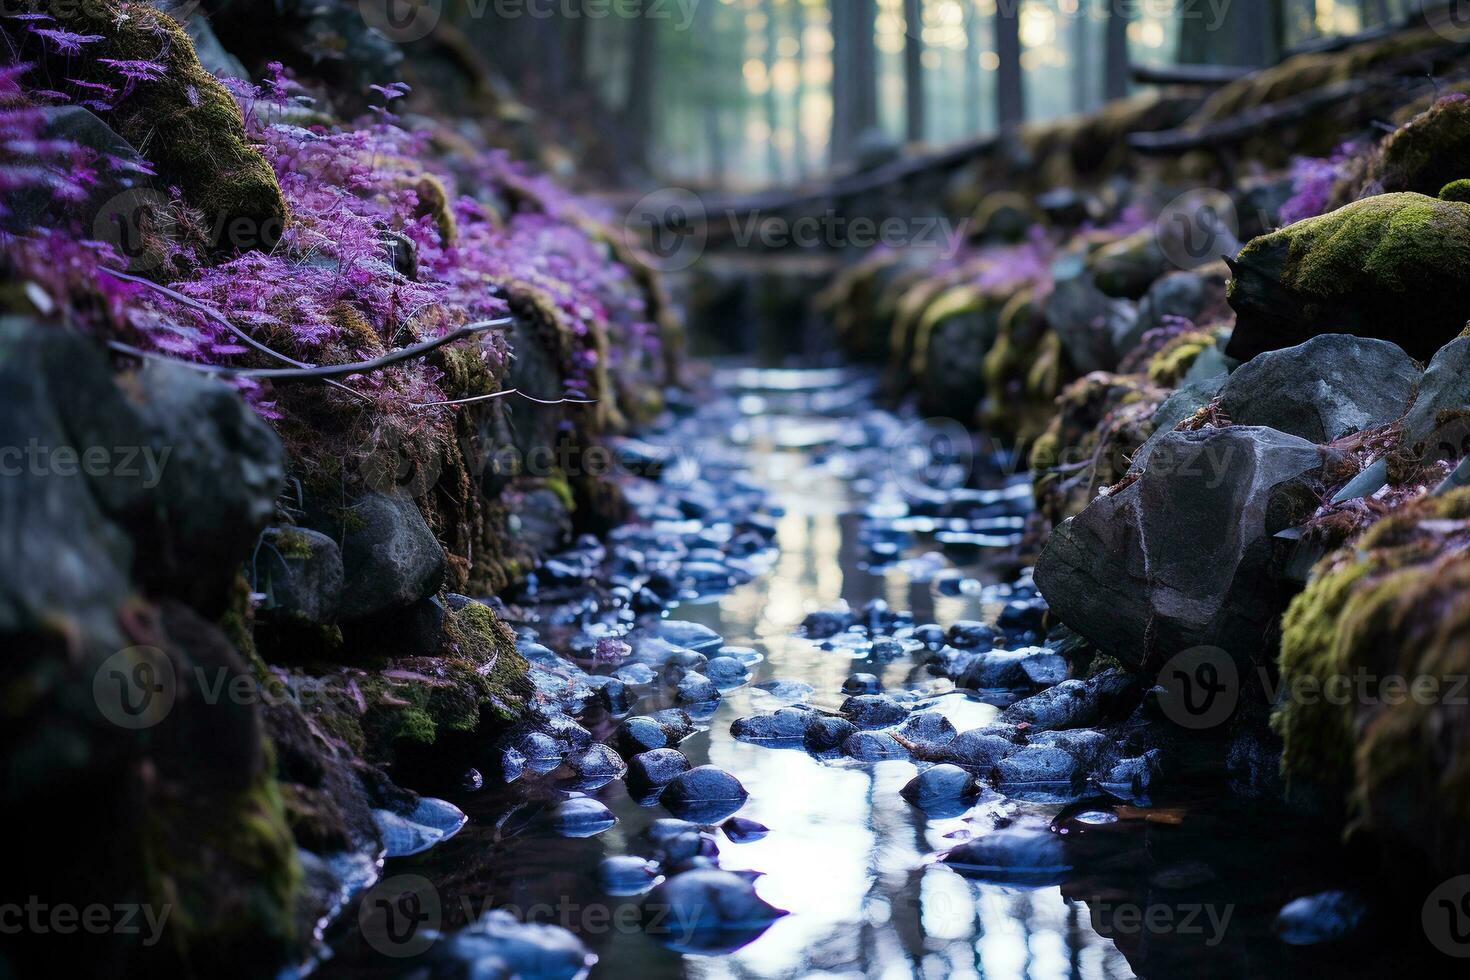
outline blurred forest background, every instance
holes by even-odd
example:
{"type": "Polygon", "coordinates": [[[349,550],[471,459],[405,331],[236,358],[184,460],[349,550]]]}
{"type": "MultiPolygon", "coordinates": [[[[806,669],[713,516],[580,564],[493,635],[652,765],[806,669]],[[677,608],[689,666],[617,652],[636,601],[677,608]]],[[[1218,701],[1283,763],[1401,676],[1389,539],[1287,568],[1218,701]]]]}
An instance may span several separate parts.
{"type": "Polygon", "coordinates": [[[903,146],[941,146],[994,132],[1007,124],[1084,112],[1131,91],[1138,72],[1153,68],[1163,82],[1177,66],[1256,67],[1272,64],[1288,53],[1407,19],[1424,0],[525,0],[518,16],[472,16],[478,7],[467,2],[457,18],[466,34],[529,104],[575,130],[569,142],[606,174],[614,160],[632,161],[639,176],[697,186],[742,189],[788,184],[885,160],[903,146]]]}

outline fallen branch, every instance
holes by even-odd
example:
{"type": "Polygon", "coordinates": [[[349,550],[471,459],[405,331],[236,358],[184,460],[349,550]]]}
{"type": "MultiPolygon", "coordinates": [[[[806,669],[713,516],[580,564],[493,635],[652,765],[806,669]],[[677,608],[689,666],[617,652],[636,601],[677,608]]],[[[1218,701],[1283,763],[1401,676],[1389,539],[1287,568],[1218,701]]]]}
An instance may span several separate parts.
{"type": "Polygon", "coordinates": [[[1256,69],[1248,67],[1231,65],[1185,64],[1163,66],[1139,65],[1131,66],[1132,79],[1140,84],[1163,85],[1189,85],[1219,87],[1244,77],[1256,69]]]}
{"type": "Polygon", "coordinates": [[[413,403],[408,407],[421,408],[459,406],[480,403],[511,395],[515,395],[532,402],[544,405],[581,404],[587,405],[596,404],[598,400],[563,397],[556,399],[543,399],[525,393],[516,388],[512,388],[489,394],[458,399],[424,403],[413,403]]]}
{"type": "Polygon", "coordinates": [[[421,356],[450,343],[512,323],[511,317],[468,324],[441,336],[368,360],[342,364],[288,368],[237,368],[193,362],[151,353],[117,341],[108,342],[112,349],[131,355],[180,363],[207,373],[228,377],[240,377],[268,380],[323,380],[370,372],[421,356]]]}

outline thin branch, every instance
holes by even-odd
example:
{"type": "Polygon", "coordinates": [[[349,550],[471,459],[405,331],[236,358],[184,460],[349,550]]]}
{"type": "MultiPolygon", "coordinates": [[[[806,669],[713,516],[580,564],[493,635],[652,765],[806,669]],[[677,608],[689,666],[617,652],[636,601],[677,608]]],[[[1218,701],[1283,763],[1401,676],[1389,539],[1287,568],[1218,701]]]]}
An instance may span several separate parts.
{"type": "Polygon", "coordinates": [[[185,361],[179,359],[153,354],[117,341],[108,342],[114,350],[138,356],[174,361],[207,373],[228,377],[240,377],[270,380],[323,380],[375,371],[399,362],[416,358],[455,341],[507,325],[513,321],[511,317],[468,324],[441,336],[368,360],[342,364],[295,368],[236,368],[185,361]]]}
{"type": "Polygon", "coordinates": [[[258,351],[301,369],[310,369],[312,365],[292,358],[272,349],[256,340],[218,311],[209,306],[168,287],[142,277],[112,269],[104,266],[99,266],[100,271],[120,280],[136,283],[146,286],[220,324],[229,330],[238,338],[258,351]]]}
{"type": "Polygon", "coordinates": [[[588,405],[597,404],[597,399],[583,399],[568,397],[556,399],[544,399],[529,395],[518,389],[512,388],[489,394],[451,400],[425,403],[413,403],[408,407],[419,408],[444,407],[474,404],[492,400],[511,395],[516,395],[529,401],[544,405],[579,404],[588,405]]]}

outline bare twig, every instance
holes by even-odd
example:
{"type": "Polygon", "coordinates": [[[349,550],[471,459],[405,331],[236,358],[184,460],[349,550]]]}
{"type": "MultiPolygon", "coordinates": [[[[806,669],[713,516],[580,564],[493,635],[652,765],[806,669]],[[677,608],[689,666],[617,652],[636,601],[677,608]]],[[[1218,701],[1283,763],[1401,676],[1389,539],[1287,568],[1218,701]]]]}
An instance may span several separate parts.
{"type": "Polygon", "coordinates": [[[153,354],[117,341],[109,342],[113,349],[137,356],[174,361],[207,373],[228,377],[242,377],[267,380],[323,380],[375,371],[394,364],[421,356],[447,344],[509,324],[511,317],[468,324],[441,336],[407,347],[396,350],[374,359],[343,364],[293,368],[236,368],[185,361],[153,354]]]}
{"type": "Polygon", "coordinates": [[[544,405],[579,404],[596,404],[597,400],[566,397],[555,399],[544,399],[529,395],[515,388],[511,388],[494,393],[458,399],[424,403],[412,403],[410,407],[419,408],[444,407],[466,405],[484,402],[511,395],[516,395],[529,401],[544,405]]]}

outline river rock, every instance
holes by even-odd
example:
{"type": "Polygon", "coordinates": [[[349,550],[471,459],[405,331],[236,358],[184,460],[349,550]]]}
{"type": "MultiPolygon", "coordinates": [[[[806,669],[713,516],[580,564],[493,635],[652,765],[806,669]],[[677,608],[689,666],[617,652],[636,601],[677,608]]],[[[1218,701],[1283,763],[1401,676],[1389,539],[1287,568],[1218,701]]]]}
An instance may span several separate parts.
{"type": "Polygon", "coordinates": [[[593,743],[584,749],[573,753],[566,758],[566,765],[585,780],[607,782],[624,776],[629,769],[623,760],[613,748],[603,743],[593,743]]]}
{"type": "Polygon", "coordinates": [[[979,787],[971,773],[960,767],[949,764],[940,764],[931,767],[918,774],[900,792],[906,800],[925,811],[950,810],[978,795],[979,787]]]}
{"type": "Polygon", "coordinates": [[[508,911],[501,909],[484,913],[476,922],[435,944],[432,950],[431,977],[435,980],[461,980],[465,977],[536,977],[542,980],[579,980],[597,963],[597,958],[570,930],[551,924],[521,923],[508,911]]]}
{"type": "Polygon", "coordinates": [[[467,823],[467,817],[463,812],[446,801],[425,797],[419,799],[411,809],[402,814],[386,809],[374,809],[372,813],[384,846],[385,856],[390,858],[405,857],[420,853],[453,836],[467,823]]]}
{"type": "Polygon", "coordinates": [[[677,750],[672,748],[657,748],[633,756],[629,763],[627,777],[629,781],[646,787],[663,786],[679,775],[690,770],[691,766],[687,758],[677,750]]]}
{"type": "Polygon", "coordinates": [[[1297,346],[1263,353],[1233,372],[1218,393],[1221,408],[1235,425],[1266,426],[1319,444],[1400,419],[1413,400],[1421,375],[1420,368],[1401,348],[1387,341],[1339,334],[1323,334],[1297,346]]]}
{"type": "Polygon", "coordinates": [[[1221,429],[1170,433],[1160,440],[1144,474],[1120,491],[1098,498],[1083,513],[1058,526],[1036,562],[1035,581],[1062,622],[1125,664],[1135,667],[1165,659],[1193,646],[1217,645],[1245,662],[1258,654],[1288,595],[1272,578],[1275,533],[1305,521],[1321,498],[1324,473],[1340,460],[1335,454],[1299,438],[1265,428],[1234,426],[1221,429]]]}
{"type": "Polygon", "coordinates": [[[1001,760],[1021,748],[1004,730],[976,729],[960,733],[943,747],[942,756],[944,761],[963,767],[973,772],[987,773],[1001,760]]]}
{"type": "Polygon", "coordinates": [[[945,864],[967,877],[1003,884],[1032,887],[1060,883],[1071,872],[1072,866],[1061,840],[1048,830],[1028,827],[1009,827],[995,830],[972,839],[949,851],[943,858],[945,864]]]}
{"type": "Polygon", "coordinates": [[[642,907],[644,925],[648,934],[679,950],[711,953],[733,949],[748,942],[786,913],[770,905],[759,897],[750,881],[739,875],[720,870],[692,870],[677,875],[656,886],[645,898],[642,907]]]}
{"type": "Polygon", "coordinates": [[[1273,930],[1282,942],[1295,946],[1315,945],[1340,941],[1354,934],[1362,924],[1367,914],[1366,904],[1360,896],[1351,892],[1332,890],[1294,899],[1282,908],[1274,921],[1273,930]]]}
{"type": "Polygon", "coordinates": [[[696,623],[682,621],[666,620],[657,625],[655,636],[669,643],[695,651],[703,651],[717,648],[723,644],[723,638],[707,626],[696,623]]]}
{"type": "Polygon", "coordinates": [[[852,695],[841,704],[840,711],[850,719],[859,729],[877,729],[889,727],[900,723],[909,716],[910,709],[888,695],[852,695]]]}
{"type": "Polygon", "coordinates": [[[553,828],[562,836],[576,838],[592,837],[609,829],[617,823],[617,819],[607,807],[598,800],[588,797],[574,797],[556,804],[550,811],[549,820],[553,828]]]}
{"type": "Polygon", "coordinates": [[[938,711],[923,711],[912,714],[895,730],[895,734],[915,745],[926,754],[938,752],[957,736],[957,730],[951,721],[938,711]]]}
{"type": "Polygon", "coordinates": [[[710,703],[719,701],[721,697],[719,689],[709,678],[702,674],[691,670],[678,681],[677,694],[680,701],[691,703],[710,703]]]}
{"type": "Polygon", "coordinates": [[[1076,728],[1095,724],[1102,720],[1136,688],[1136,681],[1129,675],[1117,669],[1102,672],[1086,680],[1067,680],[1013,704],[1004,710],[1000,717],[1003,722],[1014,725],[1025,724],[1035,731],[1076,728]]]}
{"type": "Polygon", "coordinates": [[[769,834],[769,828],[757,821],[738,817],[731,817],[721,825],[726,835],[734,843],[746,843],[762,839],[769,834]]]}
{"type": "Polygon", "coordinates": [[[808,751],[815,753],[827,752],[837,748],[849,737],[857,731],[857,727],[847,719],[817,714],[813,714],[803,731],[803,742],[808,751]]]}
{"type": "Polygon", "coordinates": [[[841,749],[845,756],[864,761],[878,761],[890,759],[906,759],[910,757],[910,751],[895,739],[891,732],[881,731],[864,732],[860,731],[849,736],[842,744],[841,749]]]}
{"type": "Polygon", "coordinates": [[[804,738],[806,726],[816,714],[812,709],[798,706],[786,706],[770,714],[753,716],[737,719],[731,726],[731,736],[743,741],[762,742],[798,742],[804,738]]]}
{"type": "Polygon", "coordinates": [[[718,767],[707,765],[694,768],[675,777],[667,785],[660,797],[662,803],[678,817],[705,823],[717,822],[731,815],[742,806],[748,797],[747,792],[736,777],[718,767]]]}
{"type": "Polygon", "coordinates": [[[1417,395],[1403,422],[1405,446],[1424,459],[1456,459],[1470,455],[1470,338],[1458,338],[1443,347],[1430,362],[1422,377],[1417,395]]]}
{"type": "Polygon", "coordinates": [[[434,594],[442,583],[447,566],[443,549],[428,526],[413,499],[400,490],[393,493],[370,492],[347,509],[337,529],[318,523],[317,528],[331,535],[334,530],[342,532],[342,554],[345,578],[340,614],[343,620],[359,619],[387,610],[403,608],[434,594]]]}
{"type": "Polygon", "coordinates": [[[615,855],[606,857],[598,865],[598,878],[604,892],[613,896],[624,897],[642,894],[654,885],[661,873],[659,863],[631,855],[615,855]]]}

